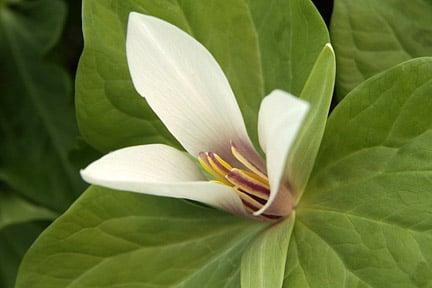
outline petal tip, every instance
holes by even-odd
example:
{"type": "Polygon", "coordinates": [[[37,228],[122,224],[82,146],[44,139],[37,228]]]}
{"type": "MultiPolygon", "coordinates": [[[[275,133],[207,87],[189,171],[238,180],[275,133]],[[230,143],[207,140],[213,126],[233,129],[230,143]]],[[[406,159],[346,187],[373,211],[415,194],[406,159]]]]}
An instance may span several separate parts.
{"type": "Polygon", "coordinates": [[[129,13],[128,20],[128,25],[130,28],[131,24],[136,25],[143,25],[143,24],[148,28],[160,28],[161,25],[164,25],[173,26],[177,28],[176,26],[160,18],[153,16],[134,11],[133,11],[129,13]]]}
{"type": "Polygon", "coordinates": [[[268,210],[271,205],[273,201],[271,199],[267,199],[269,200],[265,203],[263,207],[262,207],[258,210],[253,212],[253,216],[259,216],[263,214],[268,210]]]}
{"type": "Polygon", "coordinates": [[[82,171],[80,171],[80,173],[82,180],[87,184],[92,185],[95,183],[92,183],[91,178],[89,175],[82,171]]]}
{"type": "Polygon", "coordinates": [[[135,19],[143,14],[133,11],[129,13],[129,19],[135,19]]]}
{"type": "Polygon", "coordinates": [[[264,98],[263,102],[263,104],[265,100],[266,102],[271,101],[270,97],[281,99],[285,97],[290,98],[290,99],[294,105],[295,104],[302,110],[306,112],[309,110],[310,104],[309,102],[302,99],[293,95],[290,93],[280,89],[274,89],[268,96],[264,98]]]}
{"type": "Polygon", "coordinates": [[[162,21],[162,20],[152,16],[133,11],[129,13],[128,20],[128,31],[131,32],[131,28],[136,28],[141,26],[139,25],[144,25],[147,27],[151,27],[152,19],[155,23],[155,21],[162,21]]]}
{"type": "Polygon", "coordinates": [[[91,178],[93,178],[89,175],[91,174],[88,168],[90,167],[86,167],[86,168],[80,170],[79,172],[82,179],[87,183],[92,184],[91,178]]]}
{"type": "Polygon", "coordinates": [[[138,12],[133,11],[129,13],[128,20],[128,27],[131,27],[131,24],[135,25],[136,24],[139,22],[141,22],[147,18],[147,17],[151,17],[150,16],[143,14],[142,14],[138,12]]]}

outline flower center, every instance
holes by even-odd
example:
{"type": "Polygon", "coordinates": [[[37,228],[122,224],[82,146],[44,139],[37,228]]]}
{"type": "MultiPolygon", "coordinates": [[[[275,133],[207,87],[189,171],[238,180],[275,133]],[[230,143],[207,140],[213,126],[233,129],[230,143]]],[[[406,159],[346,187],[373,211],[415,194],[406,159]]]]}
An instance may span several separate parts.
{"type": "MultiPolygon", "coordinates": [[[[265,171],[259,168],[243,153],[237,147],[234,143],[231,143],[231,153],[238,162],[239,166],[244,166],[241,168],[235,167],[226,161],[219,155],[213,152],[200,152],[198,158],[199,162],[205,171],[211,175],[216,182],[229,186],[237,193],[248,212],[252,213],[262,208],[268,200],[270,193],[270,188],[268,178],[265,171]]],[[[278,219],[281,217],[272,215],[262,214],[261,216],[268,219],[278,219]]]]}

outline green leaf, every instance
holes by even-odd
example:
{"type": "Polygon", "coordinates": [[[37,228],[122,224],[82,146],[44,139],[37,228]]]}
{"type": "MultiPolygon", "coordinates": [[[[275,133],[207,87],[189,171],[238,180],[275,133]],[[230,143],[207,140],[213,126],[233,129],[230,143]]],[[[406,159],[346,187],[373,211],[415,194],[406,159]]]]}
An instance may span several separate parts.
{"type": "Polygon", "coordinates": [[[28,202],[21,198],[9,192],[0,192],[0,230],[7,226],[36,220],[53,220],[57,215],[57,214],[45,208],[37,206],[28,202]]]}
{"type": "Polygon", "coordinates": [[[68,161],[68,152],[72,147],[78,132],[74,122],[73,109],[69,77],[58,67],[47,62],[43,59],[59,38],[67,11],[62,1],[44,0],[26,1],[7,1],[0,6],[0,72],[1,76],[0,119],[0,181],[6,182],[12,189],[34,202],[59,212],[64,211],[83,189],[84,185],[80,179],[78,172],[68,161]]]}
{"type": "Polygon", "coordinates": [[[6,226],[0,229],[0,287],[5,288],[15,288],[15,280],[20,262],[26,252],[33,242],[38,236],[47,226],[49,222],[41,221],[35,221],[31,222],[24,222],[6,226]]]}
{"type": "Polygon", "coordinates": [[[239,287],[240,279],[240,262],[241,256],[250,239],[265,226],[257,222],[241,219],[213,209],[174,199],[145,196],[133,193],[113,191],[102,188],[92,187],[62,216],[41,235],[24,258],[17,281],[17,287],[47,288],[62,287],[177,287],[239,287]]]}
{"type": "Polygon", "coordinates": [[[329,43],[323,49],[315,63],[302,92],[299,97],[310,103],[310,110],[300,133],[293,147],[287,167],[293,167],[288,172],[288,179],[292,179],[292,187],[296,192],[298,201],[301,197],[307,184],[315,162],[324,132],[332,98],[335,79],[336,67],[334,51],[329,43]]]}
{"type": "MultiPolygon", "coordinates": [[[[328,122],[312,177],[296,210],[296,217],[289,245],[283,287],[429,287],[432,282],[432,196],[430,192],[432,188],[432,124],[430,120],[432,84],[432,58],[422,58],[407,62],[370,79],[351,92],[333,112],[328,122]]],[[[245,259],[255,253],[263,255],[264,259],[272,258],[275,253],[259,240],[250,246],[246,246],[265,226],[230,216],[215,210],[176,200],[116,192],[100,188],[91,188],[72,208],[43,234],[26,256],[21,268],[17,287],[100,287],[113,286],[134,287],[147,286],[174,287],[238,287],[240,279],[239,271],[241,255],[246,247],[256,247],[255,251],[248,250],[245,259]]]]}
{"type": "Polygon", "coordinates": [[[282,287],[284,276],[287,253],[291,235],[295,221],[295,212],[289,218],[270,227],[259,235],[250,246],[246,250],[242,258],[241,267],[241,288],[255,288],[270,287],[275,288],[282,287]]]}
{"type": "Polygon", "coordinates": [[[77,170],[82,169],[87,166],[94,161],[102,157],[103,155],[88,144],[80,137],[78,137],[76,142],[75,147],[70,151],[68,156],[69,160],[72,164],[77,170]]]}
{"type": "Polygon", "coordinates": [[[409,1],[403,0],[366,0],[362,1],[352,0],[335,0],[331,26],[331,38],[336,52],[338,73],[336,90],[338,98],[342,99],[345,95],[364,80],[397,64],[410,59],[423,56],[432,56],[432,0],[413,0],[409,1]]]}
{"type": "Polygon", "coordinates": [[[351,92],[336,108],[329,119],[314,171],[305,193],[297,209],[297,217],[288,253],[285,287],[430,287],[432,283],[432,177],[432,124],[430,116],[432,109],[432,58],[420,58],[399,65],[366,81],[351,92]]]}
{"type": "MultiPolygon", "coordinates": [[[[307,119],[295,145],[293,151],[290,161],[295,162],[294,168],[290,173],[289,178],[297,180],[295,184],[299,200],[308,180],[315,161],[324,131],[333,92],[335,76],[335,58],[333,50],[330,45],[326,45],[322,50],[310,74],[300,97],[311,104],[311,109],[307,119]]],[[[258,238],[245,253],[242,260],[242,287],[281,287],[283,282],[284,270],[289,241],[294,222],[294,214],[289,219],[269,229],[258,238]]]]}
{"type": "Polygon", "coordinates": [[[23,256],[32,243],[48,224],[48,221],[53,220],[57,215],[53,212],[30,203],[11,193],[1,191],[0,194],[0,280],[0,287],[5,288],[10,288],[14,287],[17,270],[23,256]]]}
{"type": "Polygon", "coordinates": [[[135,91],[129,75],[125,52],[125,34],[129,12],[135,11],[155,16],[172,23],[189,33],[209,49],[223,69],[232,86],[242,111],[252,139],[257,143],[257,118],[259,106],[262,98],[273,89],[278,88],[285,89],[295,94],[299,94],[321,49],[330,40],[324,23],[309,0],[274,0],[270,2],[255,0],[201,1],[179,1],[157,0],[150,1],[118,0],[84,0],[84,24],[85,46],[79,67],[76,86],[77,116],[80,130],[86,141],[102,152],[106,152],[120,147],[148,143],[163,143],[179,146],[173,137],[167,130],[141,97],[135,91]]]}
{"type": "Polygon", "coordinates": [[[70,78],[63,70],[47,61],[47,54],[59,40],[66,15],[66,7],[62,1],[52,0],[31,0],[13,1],[0,1],[0,84],[1,88],[0,107],[0,185],[10,187],[13,193],[0,192],[0,287],[13,288],[18,267],[25,252],[36,238],[56,216],[58,212],[63,212],[82,190],[84,186],[78,175],[78,170],[69,163],[68,156],[69,150],[73,147],[78,131],[74,120],[70,78]]]}
{"type": "MultiPolygon", "coordinates": [[[[275,89],[285,90],[297,96],[301,93],[314,64],[324,45],[329,42],[329,35],[325,24],[319,13],[310,0],[272,0],[268,1],[256,0],[246,0],[253,20],[253,26],[258,42],[257,52],[261,66],[261,73],[263,81],[264,93],[261,97],[265,96],[275,89]]],[[[239,101],[241,106],[256,99],[250,99],[246,96],[244,101],[239,101]]],[[[240,67],[235,73],[244,73],[245,68],[240,67]]],[[[252,111],[254,115],[258,113],[258,105],[252,111]]],[[[259,105],[261,99],[257,99],[259,105]]]]}

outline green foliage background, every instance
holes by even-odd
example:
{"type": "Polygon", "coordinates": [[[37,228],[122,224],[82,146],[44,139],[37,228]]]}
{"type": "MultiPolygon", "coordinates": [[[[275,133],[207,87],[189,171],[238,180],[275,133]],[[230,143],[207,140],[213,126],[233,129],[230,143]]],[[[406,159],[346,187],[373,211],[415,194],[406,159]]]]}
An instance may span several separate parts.
{"type": "MultiPolygon", "coordinates": [[[[121,286],[132,280],[139,285],[149,278],[155,278],[155,286],[199,287],[203,280],[211,287],[238,287],[238,280],[245,287],[267,287],[278,285],[285,287],[384,287],[390,283],[399,287],[432,287],[431,204],[431,120],[431,59],[422,58],[395,67],[404,61],[423,56],[432,56],[432,2],[428,0],[405,1],[401,0],[369,1],[339,0],[331,1],[313,1],[330,29],[330,37],[336,53],[337,75],[331,115],[319,154],[318,145],[323,129],[313,117],[307,121],[313,132],[303,134],[296,148],[297,155],[308,154],[312,159],[297,170],[296,178],[307,179],[312,172],[310,184],[299,183],[305,194],[294,218],[259,234],[266,227],[235,218],[220,212],[176,200],[126,194],[92,187],[74,204],[86,187],[79,177],[78,170],[103,153],[122,146],[152,142],[178,144],[136,95],[129,80],[124,78],[127,68],[120,61],[99,66],[97,76],[91,68],[78,76],[76,101],[74,88],[75,74],[83,46],[81,23],[81,0],[0,0],[0,288],[13,288],[21,259],[37,237],[70,206],[70,211],[56,221],[38,241],[27,256],[17,287],[107,287],[116,281],[121,286]],[[110,122],[100,116],[97,109],[85,109],[94,98],[98,100],[100,111],[111,109],[110,122]],[[144,259],[157,259],[152,269],[140,269],[144,259]],[[119,276],[115,275],[124,263],[136,269],[119,276]],[[193,253],[182,255],[188,259],[174,257],[193,246],[193,253]],[[58,270],[67,255],[71,266],[58,270]],[[161,222],[169,228],[167,234],[157,230],[161,222]],[[163,274],[166,263],[171,263],[170,277],[163,274]],[[54,245],[58,239],[65,239],[62,248],[54,245]],[[261,263],[278,263],[277,267],[267,267],[261,263]],[[258,235],[250,250],[247,243],[258,235]],[[312,173],[313,160],[318,153],[317,163],[312,173]],[[126,90],[128,102],[121,98],[126,90]],[[266,279],[262,273],[275,274],[266,279]]],[[[303,46],[287,47],[282,34],[278,42],[273,39],[274,26],[261,24],[268,1],[248,1],[251,17],[258,29],[249,32],[245,27],[232,28],[231,33],[247,44],[233,52],[208,38],[210,32],[223,39],[225,13],[213,14],[214,23],[202,15],[192,17],[194,31],[189,31],[173,9],[166,10],[143,0],[141,8],[174,21],[207,46],[221,63],[234,88],[252,136],[256,142],[256,111],[262,96],[274,88],[283,88],[313,102],[313,95],[331,92],[332,60],[330,55],[319,60],[323,62],[309,75],[321,48],[307,47],[310,53],[302,53],[303,46]],[[262,66],[258,67],[255,55],[248,55],[253,44],[261,53],[262,66]],[[244,55],[238,62],[226,63],[230,53],[244,55]],[[289,48],[292,58],[279,61],[286,52],[289,48]],[[244,68],[245,74],[235,73],[244,68]]],[[[87,70],[98,58],[123,57],[121,35],[107,31],[121,29],[128,11],[119,9],[115,15],[111,14],[108,0],[105,8],[92,15],[91,1],[87,1],[86,17],[96,23],[85,28],[87,40],[94,51],[88,48],[82,60],[87,70]],[[101,19],[108,22],[106,34],[92,30],[101,19]],[[97,52],[110,49],[110,55],[102,55],[97,52]]],[[[328,32],[306,26],[294,26],[302,20],[292,16],[292,22],[284,24],[294,29],[291,38],[302,38],[299,31],[311,34],[317,45],[328,41],[328,32]]],[[[312,2],[299,0],[281,1],[271,1],[278,9],[270,10],[273,16],[282,7],[300,11],[312,2]]],[[[313,108],[318,118],[327,115],[329,102],[324,100],[323,109],[313,108]]],[[[183,13],[193,11],[191,1],[180,1],[183,13]]],[[[231,11],[235,8],[221,3],[222,10],[231,11]]],[[[276,16],[271,23],[279,24],[276,16]]]]}
{"type": "Polygon", "coordinates": [[[17,269],[24,254],[37,236],[57,217],[67,209],[86,187],[80,178],[78,172],[81,167],[91,159],[97,158],[98,153],[80,140],[75,117],[73,94],[73,83],[76,66],[82,49],[81,20],[81,1],[40,0],[34,1],[16,1],[2,0],[0,4],[0,287],[5,288],[14,287],[17,269]]]}

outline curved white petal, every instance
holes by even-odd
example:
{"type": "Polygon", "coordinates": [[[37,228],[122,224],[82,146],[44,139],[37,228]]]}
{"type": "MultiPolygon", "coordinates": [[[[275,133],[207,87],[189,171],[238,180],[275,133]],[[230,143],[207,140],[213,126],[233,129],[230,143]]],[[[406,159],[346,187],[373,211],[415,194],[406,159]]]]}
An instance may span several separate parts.
{"type": "Polygon", "coordinates": [[[211,206],[223,209],[236,214],[246,214],[240,199],[233,190],[223,185],[209,182],[204,177],[199,170],[196,165],[186,154],[166,145],[155,144],[151,145],[144,145],[125,148],[115,151],[90,164],[88,167],[81,171],[82,178],[89,183],[109,188],[153,195],[187,199],[201,202],[211,206]]]}
{"type": "Polygon", "coordinates": [[[193,38],[175,26],[157,18],[133,12],[129,17],[127,37],[127,56],[129,68],[134,85],[139,94],[145,98],[150,106],[170,131],[190,154],[197,156],[199,152],[212,151],[230,159],[230,140],[250,142],[246,130],[242,115],[228,81],[219,65],[207,49],[193,38]]]}
{"type": "Polygon", "coordinates": [[[289,188],[280,185],[283,180],[287,160],[292,146],[309,110],[309,105],[308,103],[281,90],[275,90],[262,101],[259,113],[259,125],[258,129],[260,145],[266,154],[266,160],[267,170],[271,192],[269,199],[264,207],[253,214],[259,215],[265,212],[266,214],[285,215],[290,212],[292,207],[287,204],[292,202],[291,195],[289,188]]]}

